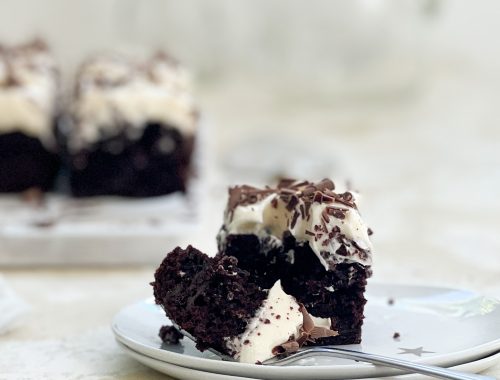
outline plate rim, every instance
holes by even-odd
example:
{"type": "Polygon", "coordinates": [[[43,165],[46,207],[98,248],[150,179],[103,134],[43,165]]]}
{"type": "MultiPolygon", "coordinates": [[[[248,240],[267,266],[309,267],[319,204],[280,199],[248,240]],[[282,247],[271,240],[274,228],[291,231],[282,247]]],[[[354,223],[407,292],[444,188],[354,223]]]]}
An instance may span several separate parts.
{"type": "MultiPolygon", "coordinates": [[[[261,366],[253,364],[224,361],[224,366],[220,365],[221,361],[211,359],[185,355],[149,346],[135,340],[121,333],[115,322],[121,313],[125,312],[127,309],[146,302],[150,302],[151,297],[128,305],[121,309],[115,316],[111,325],[112,330],[117,340],[136,351],[154,359],[168,363],[203,371],[216,372],[228,375],[244,376],[250,371],[257,375],[261,374],[267,377],[278,378],[284,376],[291,378],[301,378],[295,375],[323,376],[330,374],[332,370],[344,371],[344,376],[356,376],[361,373],[365,377],[372,376],[388,376],[400,373],[400,371],[390,368],[378,367],[368,363],[358,364],[321,365],[313,366],[261,366]]],[[[463,350],[412,360],[416,363],[428,364],[448,367],[485,357],[500,349],[500,337],[488,342],[463,350]]],[[[371,285],[379,288],[402,287],[424,290],[445,292],[454,291],[461,291],[484,297],[479,293],[470,290],[448,287],[407,284],[399,284],[375,282],[371,285]]]]}
{"type": "MultiPolygon", "coordinates": [[[[499,363],[500,363],[500,350],[486,356],[473,361],[463,363],[449,368],[454,370],[471,372],[468,366],[476,364],[480,362],[486,361],[489,363],[483,368],[479,371],[483,371],[488,369],[499,363]]],[[[139,356],[149,360],[161,363],[163,365],[172,366],[188,370],[200,372],[207,373],[207,372],[166,362],[156,359],[150,357],[134,350],[121,342],[117,341],[117,344],[121,350],[134,359],[140,361],[133,356],[139,356]]],[[[250,380],[255,379],[251,377],[241,377],[229,375],[222,374],[213,372],[208,372],[211,374],[221,376],[219,375],[228,376],[237,380],[241,379],[250,380]]],[[[416,376],[420,375],[413,373],[412,374],[404,375],[404,379],[410,379],[416,376]]],[[[141,361],[142,364],[147,365],[141,361]]],[[[395,377],[399,379],[399,376],[395,377]]],[[[333,376],[331,379],[335,379],[333,376]]]]}

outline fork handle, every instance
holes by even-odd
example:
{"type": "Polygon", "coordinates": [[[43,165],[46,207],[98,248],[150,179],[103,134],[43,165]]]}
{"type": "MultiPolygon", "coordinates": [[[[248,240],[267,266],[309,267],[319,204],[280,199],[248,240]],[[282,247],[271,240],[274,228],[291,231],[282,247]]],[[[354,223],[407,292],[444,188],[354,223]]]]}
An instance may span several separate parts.
{"type": "MultiPolygon", "coordinates": [[[[387,366],[431,376],[437,378],[457,380],[496,380],[492,377],[466,373],[439,367],[435,366],[411,362],[406,360],[368,353],[330,347],[314,347],[309,354],[314,353],[314,355],[324,355],[333,356],[341,358],[357,360],[374,364],[387,366]]],[[[279,364],[285,364],[288,358],[296,360],[301,356],[307,356],[308,349],[293,354],[286,358],[279,361],[279,364]]],[[[277,363],[272,363],[276,365],[277,363]]]]}

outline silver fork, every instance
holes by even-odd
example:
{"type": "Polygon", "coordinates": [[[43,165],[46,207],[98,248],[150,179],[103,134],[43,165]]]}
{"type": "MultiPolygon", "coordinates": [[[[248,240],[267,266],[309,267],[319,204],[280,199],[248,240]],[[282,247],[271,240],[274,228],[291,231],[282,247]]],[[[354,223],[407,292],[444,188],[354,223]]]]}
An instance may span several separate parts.
{"type": "Polygon", "coordinates": [[[466,373],[436,366],[428,365],[412,362],[406,360],[358,351],[326,346],[315,346],[302,349],[283,358],[275,357],[268,359],[262,363],[266,365],[275,365],[280,366],[290,364],[300,359],[315,356],[329,356],[366,362],[378,365],[400,369],[405,371],[405,373],[419,373],[437,378],[459,380],[494,380],[494,377],[466,373]]]}
{"type": "MultiPolygon", "coordinates": [[[[403,371],[401,374],[418,373],[436,378],[458,380],[495,380],[495,378],[487,376],[466,373],[436,366],[422,364],[400,359],[358,351],[327,346],[312,346],[300,350],[285,357],[274,357],[264,361],[262,364],[266,365],[283,366],[308,357],[319,356],[327,356],[355,360],[399,369],[403,371]]],[[[208,349],[212,352],[225,360],[234,361],[234,359],[214,349],[208,349]]],[[[196,343],[196,341],[192,335],[180,328],[174,323],[172,324],[185,336],[196,343]]]]}

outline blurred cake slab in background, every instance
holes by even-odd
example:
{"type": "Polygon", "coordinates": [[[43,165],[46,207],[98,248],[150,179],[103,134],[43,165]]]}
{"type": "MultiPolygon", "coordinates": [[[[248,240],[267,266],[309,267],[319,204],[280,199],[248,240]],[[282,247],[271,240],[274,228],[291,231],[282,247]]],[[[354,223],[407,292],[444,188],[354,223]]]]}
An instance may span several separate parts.
{"type": "Polygon", "coordinates": [[[191,171],[191,160],[198,123],[198,111],[193,99],[186,70],[166,54],[159,53],[143,63],[115,54],[97,56],[82,65],[77,76],[75,96],[71,109],[70,125],[65,125],[68,138],[68,143],[71,190],[74,196],[117,195],[138,197],[157,196],[179,191],[185,192],[191,171]]]}
{"type": "Polygon", "coordinates": [[[57,155],[54,134],[55,124],[59,110],[59,76],[55,62],[48,48],[44,42],[36,40],[26,44],[14,46],[0,46],[0,192],[17,192],[35,188],[45,191],[51,188],[59,168],[59,159],[57,155]]]}
{"type": "MultiPolygon", "coordinates": [[[[158,53],[146,61],[139,62],[117,54],[98,55],[82,65],[76,79],[76,91],[57,124],[56,138],[52,135],[53,123],[49,123],[52,113],[36,113],[23,110],[20,105],[31,104],[21,96],[12,100],[0,92],[0,109],[4,98],[19,105],[19,112],[25,112],[27,126],[19,132],[4,122],[0,113],[0,146],[4,140],[7,149],[0,149],[0,157],[11,150],[13,159],[25,159],[12,145],[17,140],[24,150],[36,142],[40,150],[48,143],[58,142],[63,166],[54,192],[45,194],[39,190],[49,189],[59,167],[49,165],[39,152],[27,165],[41,175],[50,170],[51,178],[8,188],[16,193],[0,196],[0,265],[89,264],[137,264],[156,263],[164,254],[165,247],[183,244],[197,235],[204,191],[206,151],[204,139],[206,124],[201,121],[190,90],[188,74],[185,68],[163,53],[158,53]]],[[[47,51],[38,44],[18,50],[23,54],[36,53],[37,62],[53,62],[41,54],[47,51]]],[[[13,171],[4,182],[17,174],[24,164],[12,161],[7,168],[13,171]]],[[[44,97],[43,110],[57,108],[44,97]]],[[[52,70],[43,83],[56,78],[52,70]]],[[[7,76],[0,71],[0,77],[7,83],[7,76]]],[[[41,97],[42,90],[32,93],[41,97]]],[[[55,96],[47,86],[46,93],[55,96]]],[[[29,179],[29,173],[18,178],[29,179]]],[[[6,91],[13,91],[5,84],[6,91]]]]}

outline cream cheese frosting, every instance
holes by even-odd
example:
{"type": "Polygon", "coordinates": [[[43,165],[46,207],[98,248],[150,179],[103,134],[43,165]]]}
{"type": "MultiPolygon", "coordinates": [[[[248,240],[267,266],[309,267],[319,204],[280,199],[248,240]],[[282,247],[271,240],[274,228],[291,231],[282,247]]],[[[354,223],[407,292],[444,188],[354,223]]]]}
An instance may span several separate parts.
{"type": "Polygon", "coordinates": [[[52,141],[54,117],[57,111],[58,83],[58,75],[55,62],[46,45],[40,41],[34,41],[28,44],[12,47],[0,47],[0,133],[21,132],[31,137],[35,137],[47,143],[52,141]]]}
{"type": "Polygon", "coordinates": [[[183,134],[191,135],[195,133],[197,124],[197,108],[191,93],[190,79],[186,70],[164,54],[159,53],[146,62],[137,62],[119,55],[104,55],[96,57],[83,65],[78,76],[76,96],[72,106],[72,114],[75,121],[75,129],[72,133],[72,145],[80,146],[93,143],[103,137],[112,137],[120,132],[117,127],[126,125],[132,131],[127,131],[130,136],[140,136],[146,123],[157,122],[176,128],[183,134]]]}
{"type": "MultiPolygon", "coordinates": [[[[235,353],[234,358],[240,362],[249,363],[262,362],[274,356],[276,348],[287,342],[287,340],[294,341],[301,336],[304,323],[304,309],[293,297],[285,293],[281,286],[281,282],[278,280],[269,291],[268,296],[261,307],[257,311],[255,315],[249,322],[244,332],[240,336],[226,339],[226,344],[229,350],[235,353]]],[[[312,321],[313,325],[327,331],[332,331],[331,335],[337,334],[330,329],[331,322],[329,318],[318,318],[308,315],[307,318],[312,321]]]]}
{"type": "Polygon", "coordinates": [[[352,191],[335,192],[333,181],[324,180],[316,184],[308,182],[282,182],[277,189],[258,189],[248,186],[237,187],[230,189],[230,200],[225,213],[224,225],[221,231],[220,240],[231,234],[254,234],[258,236],[269,235],[279,241],[288,230],[298,242],[304,242],[310,246],[326,270],[332,269],[335,264],[345,262],[355,262],[368,266],[372,264],[372,245],[369,237],[370,231],[361,217],[356,204],[357,194],[352,191]]]}

